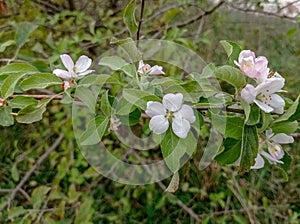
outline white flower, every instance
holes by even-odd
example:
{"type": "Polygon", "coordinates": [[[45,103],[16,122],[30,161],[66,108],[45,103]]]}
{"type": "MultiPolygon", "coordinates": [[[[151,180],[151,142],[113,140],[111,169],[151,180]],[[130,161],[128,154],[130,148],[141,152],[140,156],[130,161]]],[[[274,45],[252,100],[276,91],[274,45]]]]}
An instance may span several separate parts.
{"type": "Polygon", "coordinates": [[[274,93],[279,92],[280,92],[284,85],[285,80],[282,78],[277,77],[279,78],[270,78],[261,83],[256,87],[250,84],[248,84],[243,88],[241,92],[241,96],[246,102],[250,104],[254,102],[256,104],[264,111],[267,113],[273,112],[278,114],[282,114],[284,112],[284,108],[285,102],[282,97],[277,94],[274,93]]]}
{"type": "Polygon", "coordinates": [[[162,71],[163,67],[161,66],[155,65],[152,67],[148,64],[144,64],[144,63],[141,59],[139,62],[138,73],[143,74],[149,74],[153,75],[166,74],[162,71]]]}
{"type": "Polygon", "coordinates": [[[166,94],[163,98],[162,103],[158,102],[149,101],[147,104],[146,114],[151,117],[149,125],[150,130],[157,134],[161,134],[167,131],[169,127],[169,121],[173,122],[172,123],[172,130],[178,137],[182,138],[186,138],[187,134],[190,129],[190,124],[196,121],[192,107],[187,105],[183,104],[183,96],[180,92],[176,94],[166,94]]]}
{"type": "Polygon", "coordinates": [[[95,71],[93,70],[88,70],[91,65],[92,61],[90,58],[84,55],[80,56],[78,60],[76,61],[75,66],[72,59],[69,55],[65,54],[61,55],[60,56],[61,60],[67,70],[57,69],[54,70],[53,73],[54,74],[59,77],[65,79],[75,79],[81,76],[84,76],[93,72],[95,71]]]}
{"type": "Polygon", "coordinates": [[[274,135],[274,134],[271,129],[266,131],[266,140],[260,144],[260,148],[265,143],[266,143],[268,148],[268,152],[265,151],[261,149],[259,151],[256,159],[255,160],[255,165],[250,168],[253,169],[259,169],[263,167],[265,163],[262,157],[263,156],[267,159],[270,164],[278,164],[278,163],[282,164],[284,163],[280,160],[283,158],[284,154],[284,150],[283,150],[281,145],[279,144],[286,144],[293,143],[294,141],[293,137],[287,135],[283,133],[281,133],[274,135]]]}

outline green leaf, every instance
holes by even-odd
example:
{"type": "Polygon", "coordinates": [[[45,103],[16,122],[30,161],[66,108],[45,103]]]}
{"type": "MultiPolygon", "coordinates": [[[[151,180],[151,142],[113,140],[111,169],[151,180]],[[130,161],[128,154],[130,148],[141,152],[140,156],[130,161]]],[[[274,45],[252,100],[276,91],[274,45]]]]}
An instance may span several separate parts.
{"type": "Polygon", "coordinates": [[[135,14],[136,0],[131,0],[127,6],[126,7],[123,13],[123,20],[128,29],[130,33],[131,37],[134,37],[138,30],[138,26],[136,21],[135,14]]]}
{"type": "Polygon", "coordinates": [[[120,119],[121,123],[125,125],[132,126],[139,123],[140,121],[141,113],[139,109],[137,108],[136,107],[133,111],[126,115],[118,115],[117,117],[120,119]]]}
{"type": "Polygon", "coordinates": [[[222,44],[220,45],[222,45],[226,52],[228,57],[227,64],[232,65],[234,65],[234,60],[238,60],[239,55],[242,50],[242,48],[236,43],[231,41],[223,40],[219,42],[222,44]]]}
{"type": "Polygon", "coordinates": [[[26,214],[24,213],[28,213],[28,210],[25,209],[21,206],[17,206],[19,207],[14,207],[9,210],[8,213],[8,219],[12,220],[13,219],[20,216],[21,215],[26,214]]]}
{"type": "Polygon", "coordinates": [[[287,182],[289,179],[288,171],[290,170],[290,167],[292,160],[291,156],[286,152],[285,151],[284,157],[280,160],[284,163],[277,166],[276,166],[281,172],[282,175],[285,181],[287,182]]]}
{"type": "Polygon", "coordinates": [[[42,120],[43,116],[42,116],[46,109],[47,104],[52,100],[50,99],[44,99],[37,105],[30,105],[20,110],[16,119],[19,123],[27,123],[27,124],[39,121],[40,120],[42,120]]]}
{"type": "Polygon", "coordinates": [[[142,109],[142,110],[146,110],[148,100],[149,101],[161,101],[161,99],[153,94],[148,92],[135,89],[124,89],[123,92],[123,97],[132,105],[134,105],[142,109]]]}
{"type": "Polygon", "coordinates": [[[13,108],[17,108],[21,109],[26,107],[30,105],[37,105],[38,103],[39,102],[35,99],[30,97],[21,96],[17,96],[15,97],[9,101],[9,105],[13,108]]]}
{"type": "Polygon", "coordinates": [[[117,102],[116,100],[114,101],[118,103],[114,103],[114,105],[113,105],[116,111],[116,114],[119,115],[123,115],[127,116],[130,113],[136,109],[136,107],[129,102],[123,97],[121,97],[117,102]]]}
{"type": "Polygon", "coordinates": [[[118,56],[104,56],[106,57],[102,57],[99,63],[99,65],[106,66],[116,71],[119,70],[123,71],[124,73],[131,77],[134,77],[136,73],[136,69],[135,69],[134,65],[127,62],[125,60],[118,56]]]}
{"type": "Polygon", "coordinates": [[[98,94],[94,90],[80,86],[81,87],[77,87],[75,94],[75,98],[76,97],[82,101],[82,103],[86,105],[92,114],[93,113],[95,112],[95,107],[97,103],[97,98],[98,94]]]}
{"type": "Polygon", "coordinates": [[[94,145],[100,142],[103,136],[107,131],[109,123],[109,117],[104,116],[100,115],[88,122],[86,130],[81,134],[81,135],[79,139],[81,145],[94,145]]]}
{"type": "Polygon", "coordinates": [[[29,36],[38,26],[28,22],[25,22],[18,24],[16,28],[17,28],[16,31],[17,29],[15,40],[16,38],[16,44],[19,49],[25,44],[29,36]]]}
{"type": "Polygon", "coordinates": [[[214,158],[220,165],[225,165],[234,163],[240,157],[241,149],[241,140],[238,140],[230,138],[226,138],[223,142],[224,148],[225,149],[214,158]]]}
{"type": "Polygon", "coordinates": [[[14,119],[12,115],[11,114],[12,110],[11,107],[5,106],[1,107],[0,108],[0,125],[3,126],[10,126],[14,124],[14,119]]]}
{"type": "Polygon", "coordinates": [[[257,157],[258,149],[258,137],[257,130],[256,126],[251,126],[245,125],[243,130],[242,143],[242,151],[240,164],[239,171],[240,173],[244,173],[249,171],[251,166],[255,165],[255,158],[257,157]]]}
{"type": "Polygon", "coordinates": [[[0,75],[16,73],[20,73],[18,72],[30,74],[31,73],[35,73],[39,72],[37,68],[29,64],[23,63],[14,63],[7,65],[1,68],[0,69],[0,75]]]}
{"type": "Polygon", "coordinates": [[[101,109],[104,115],[110,117],[111,115],[112,108],[110,103],[109,100],[108,95],[108,91],[107,91],[102,95],[101,100],[101,109]]]}
{"type": "Polygon", "coordinates": [[[251,109],[248,120],[246,122],[247,125],[255,125],[259,123],[260,119],[260,110],[258,106],[254,104],[252,104],[251,107],[251,109]]]}
{"type": "MultiPolygon", "coordinates": [[[[119,39],[115,39],[109,43],[117,45],[125,52],[126,52],[126,56],[128,59],[129,57],[131,61],[134,62],[142,60],[142,54],[138,48],[137,49],[136,42],[131,38],[125,38],[127,39],[123,39],[117,40],[119,39]]],[[[136,67],[132,66],[134,70],[135,73],[135,68],[136,67]]],[[[133,73],[132,73],[130,74],[135,74],[133,73]]]]}
{"type": "Polygon", "coordinates": [[[3,83],[0,90],[1,94],[1,96],[5,99],[6,99],[10,96],[13,95],[15,88],[16,85],[19,80],[26,75],[28,74],[24,73],[13,73],[6,77],[6,78],[3,82],[3,83]]]}
{"type": "Polygon", "coordinates": [[[237,88],[241,88],[245,86],[246,84],[245,75],[238,69],[228,65],[223,65],[225,66],[218,67],[215,71],[215,76],[220,79],[227,82],[237,88]]]}
{"type": "Polygon", "coordinates": [[[92,207],[93,202],[93,198],[89,197],[85,197],[83,202],[80,206],[74,222],[74,224],[76,224],[89,223],[89,222],[93,216],[94,210],[92,207]]]}
{"type": "Polygon", "coordinates": [[[34,209],[39,209],[44,201],[48,192],[51,190],[51,187],[43,186],[38,186],[40,187],[36,187],[32,192],[31,196],[31,200],[34,209]]]}
{"type": "Polygon", "coordinates": [[[103,74],[99,75],[90,75],[85,77],[81,79],[80,80],[77,86],[84,87],[90,87],[92,85],[96,85],[101,87],[102,86],[106,84],[121,84],[120,81],[113,77],[109,75],[106,75],[103,74]]]}
{"type": "Polygon", "coordinates": [[[16,182],[20,181],[19,180],[19,173],[17,167],[17,163],[14,163],[11,169],[11,173],[12,179],[16,182]]]}
{"type": "Polygon", "coordinates": [[[299,120],[300,118],[300,102],[299,104],[300,98],[300,94],[295,101],[284,114],[274,121],[275,123],[289,120],[287,121],[292,121],[299,120]]]}
{"type": "Polygon", "coordinates": [[[274,123],[271,127],[274,133],[281,133],[290,134],[294,132],[298,129],[298,122],[296,121],[292,121],[294,122],[284,122],[274,123]]]}
{"type": "Polygon", "coordinates": [[[179,176],[178,172],[175,172],[173,175],[173,176],[166,190],[165,191],[165,192],[169,192],[172,193],[176,192],[179,186],[179,176]]]}
{"type": "Polygon", "coordinates": [[[9,40],[5,42],[0,45],[0,53],[4,52],[6,49],[8,47],[17,43],[13,40],[9,40]]]}
{"type": "Polygon", "coordinates": [[[178,171],[181,166],[180,160],[184,155],[186,153],[190,155],[193,153],[196,147],[197,143],[196,139],[194,137],[190,131],[185,139],[178,138],[172,131],[170,127],[165,134],[161,142],[161,149],[163,156],[164,160],[166,163],[169,169],[174,173],[178,171]]]}
{"type": "Polygon", "coordinates": [[[226,136],[226,138],[242,139],[242,135],[244,124],[244,120],[242,117],[234,116],[225,116],[214,113],[210,110],[212,125],[222,134],[226,136]]]}
{"type": "Polygon", "coordinates": [[[20,84],[21,88],[25,91],[32,89],[45,88],[52,85],[60,85],[62,84],[62,80],[55,75],[50,73],[40,73],[38,74],[34,74],[27,78],[23,80],[20,84]]]}

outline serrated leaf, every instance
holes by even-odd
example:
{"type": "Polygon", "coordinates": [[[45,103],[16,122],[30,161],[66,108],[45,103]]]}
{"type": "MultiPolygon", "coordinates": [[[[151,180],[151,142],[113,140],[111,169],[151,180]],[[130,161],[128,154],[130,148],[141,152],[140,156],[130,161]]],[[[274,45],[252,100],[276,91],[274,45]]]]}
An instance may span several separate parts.
{"type": "Polygon", "coordinates": [[[28,22],[25,22],[18,24],[16,28],[17,28],[16,31],[17,29],[15,40],[16,38],[16,44],[19,49],[25,44],[29,36],[38,26],[28,22]]]}
{"type": "Polygon", "coordinates": [[[255,165],[255,158],[257,157],[258,149],[258,137],[257,130],[256,126],[251,126],[245,125],[243,130],[242,143],[242,148],[240,165],[239,170],[240,173],[244,173],[249,171],[251,166],[255,165]]]}
{"type": "Polygon", "coordinates": [[[46,110],[46,108],[47,104],[52,100],[50,99],[44,99],[37,105],[30,105],[24,108],[19,111],[17,116],[16,119],[19,123],[27,123],[27,124],[35,122],[42,120],[43,116],[43,114],[46,110]]]}
{"type": "Polygon", "coordinates": [[[9,105],[13,108],[17,108],[21,109],[26,107],[30,105],[37,105],[38,103],[39,102],[35,99],[30,97],[21,96],[17,96],[15,97],[9,101],[9,105]]]}
{"type": "Polygon", "coordinates": [[[138,30],[138,26],[136,21],[135,14],[136,0],[131,0],[127,6],[126,7],[123,13],[123,20],[128,29],[130,33],[131,37],[134,37],[138,30]]]}
{"type": "Polygon", "coordinates": [[[87,124],[87,128],[86,129],[81,135],[79,139],[81,145],[94,145],[100,142],[103,136],[107,131],[109,123],[109,117],[101,116],[97,116],[97,117],[93,119],[87,124]]]}
{"type": "Polygon", "coordinates": [[[147,102],[152,101],[161,101],[161,99],[153,94],[148,92],[135,89],[124,89],[123,92],[123,97],[132,105],[134,105],[143,110],[146,110],[147,104],[147,102]]]}
{"type": "Polygon", "coordinates": [[[9,40],[5,42],[0,45],[0,53],[4,52],[6,49],[8,47],[17,43],[13,40],[9,40]]]}
{"type": "Polygon", "coordinates": [[[225,66],[218,67],[215,71],[215,76],[220,79],[227,82],[228,83],[237,88],[241,88],[245,86],[246,84],[246,82],[244,74],[238,69],[228,65],[223,65],[225,66]]]}
{"type": "Polygon", "coordinates": [[[214,158],[220,165],[225,165],[234,163],[240,157],[241,149],[241,140],[238,140],[230,138],[226,138],[223,142],[224,150],[220,153],[214,158]]]}
{"type": "Polygon", "coordinates": [[[125,60],[118,56],[104,56],[106,57],[102,57],[99,63],[99,65],[106,66],[116,71],[119,70],[123,71],[124,73],[131,77],[134,77],[136,73],[136,71],[134,65],[127,62],[125,60]]]}
{"type": "Polygon", "coordinates": [[[27,78],[23,80],[20,84],[21,88],[25,91],[32,89],[45,88],[52,85],[60,85],[62,84],[62,80],[55,75],[50,73],[40,73],[38,74],[34,74],[27,78]]]}
{"type": "Polygon", "coordinates": [[[14,119],[12,115],[11,114],[12,110],[11,107],[5,106],[4,107],[0,107],[0,125],[3,126],[10,126],[14,124],[14,119]]]}
{"type": "Polygon", "coordinates": [[[22,73],[26,73],[30,74],[31,73],[35,73],[39,72],[37,68],[29,64],[23,63],[14,63],[7,65],[1,68],[0,69],[0,75],[16,73],[20,72],[22,73]]]}
{"type": "Polygon", "coordinates": [[[274,133],[281,133],[290,134],[294,132],[298,129],[298,125],[299,125],[297,121],[292,121],[294,122],[284,122],[274,123],[271,127],[274,133]]]}

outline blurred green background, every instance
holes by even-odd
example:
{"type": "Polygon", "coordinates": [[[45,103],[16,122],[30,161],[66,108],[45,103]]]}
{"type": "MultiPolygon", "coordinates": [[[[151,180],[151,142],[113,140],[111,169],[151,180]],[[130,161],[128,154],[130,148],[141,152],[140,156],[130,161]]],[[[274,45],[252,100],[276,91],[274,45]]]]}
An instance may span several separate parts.
{"type": "MultiPolygon", "coordinates": [[[[66,106],[54,101],[48,106],[43,121],[30,125],[16,124],[10,128],[0,128],[0,223],[198,223],[299,223],[300,217],[300,148],[299,139],[285,148],[293,158],[288,182],[285,182],[279,170],[274,166],[267,165],[264,169],[241,176],[237,174],[235,167],[222,167],[214,163],[204,170],[199,172],[196,165],[197,158],[184,166],[180,173],[180,189],[174,194],[163,193],[162,185],[168,185],[170,178],[159,183],[142,186],[127,186],[112,181],[95,173],[82,156],[78,148],[72,131],[71,106],[66,106]],[[53,143],[62,132],[64,137],[55,150],[32,174],[22,187],[23,193],[18,191],[12,203],[12,210],[7,210],[8,197],[11,193],[6,189],[14,189],[26,173],[53,143]]],[[[143,23],[141,31],[141,39],[155,38],[174,41],[194,50],[208,63],[212,62],[217,65],[226,64],[226,54],[219,42],[223,40],[235,41],[242,46],[268,58],[271,68],[277,71],[286,78],[286,89],[290,98],[295,99],[299,93],[300,79],[300,36],[298,19],[283,19],[281,13],[276,16],[264,15],[263,4],[269,1],[230,1],[236,6],[243,8],[249,7],[259,13],[252,13],[234,9],[229,3],[215,8],[217,1],[194,0],[146,0],[143,23]]],[[[102,0],[53,0],[49,1],[37,0],[0,0],[0,44],[13,39],[24,21],[35,24],[39,27],[30,35],[26,44],[18,51],[13,44],[0,51],[0,63],[4,66],[11,57],[18,61],[27,61],[34,64],[42,71],[52,71],[55,65],[59,64],[59,55],[66,52],[74,57],[84,54],[95,59],[112,46],[109,42],[114,38],[127,38],[129,34],[123,23],[122,12],[129,1],[115,0],[108,1],[102,0]]],[[[139,18],[141,1],[137,1],[137,18],[139,18]]]]}

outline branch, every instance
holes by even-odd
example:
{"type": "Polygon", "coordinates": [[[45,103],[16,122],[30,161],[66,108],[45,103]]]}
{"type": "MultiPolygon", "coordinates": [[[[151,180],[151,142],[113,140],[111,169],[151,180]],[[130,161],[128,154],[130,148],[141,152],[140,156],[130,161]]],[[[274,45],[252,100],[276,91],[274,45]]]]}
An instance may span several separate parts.
{"type": "Polygon", "coordinates": [[[52,95],[46,95],[30,94],[22,94],[18,95],[14,95],[10,96],[10,98],[14,98],[18,96],[31,97],[37,99],[37,100],[46,99],[61,100],[63,96],[61,95],[56,95],[58,94],[52,95]]]}
{"type": "Polygon", "coordinates": [[[296,3],[300,2],[300,0],[296,0],[292,2],[291,2],[286,5],[282,7],[278,10],[278,13],[282,11],[283,9],[287,8],[292,5],[296,3]]]}
{"type": "Polygon", "coordinates": [[[42,163],[59,145],[63,139],[65,135],[61,134],[46,152],[39,157],[39,158],[36,162],[25,175],[15,188],[12,191],[10,196],[8,200],[8,208],[12,207],[11,206],[11,203],[13,200],[17,192],[21,191],[22,187],[28,180],[32,174],[42,163]]]}
{"type": "Polygon", "coordinates": [[[207,11],[203,11],[205,12],[193,18],[182,23],[176,24],[173,26],[171,27],[179,27],[177,28],[183,27],[187,25],[191,24],[201,19],[206,16],[211,14],[224,4],[226,2],[223,0],[221,0],[219,3],[209,10],[207,11]]]}
{"type": "Polygon", "coordinates": [[[141,8],[140,17],[138,25],[138,29],[136,39],[137,37],[136,41],[137,39],[137,45],[138,47],[140,36],[140,31],[142,26],[143,18],[144,8],[145,0],[142,0],[141,4],[141,8]]]}

